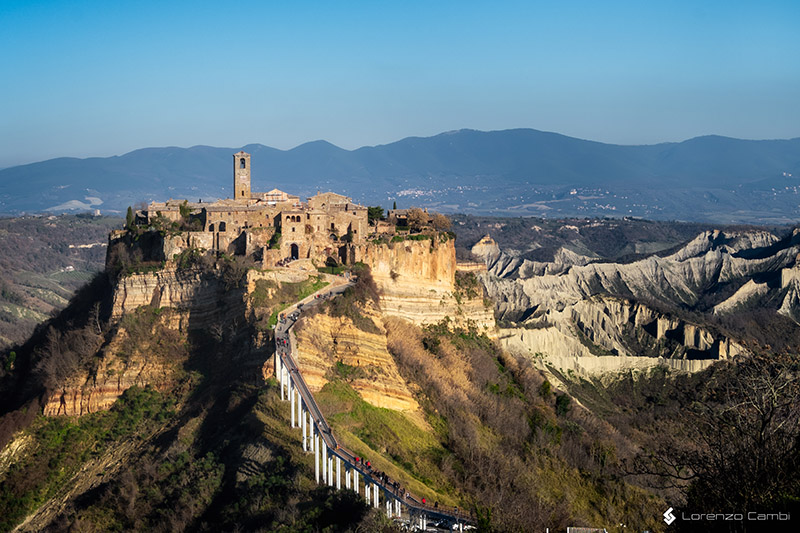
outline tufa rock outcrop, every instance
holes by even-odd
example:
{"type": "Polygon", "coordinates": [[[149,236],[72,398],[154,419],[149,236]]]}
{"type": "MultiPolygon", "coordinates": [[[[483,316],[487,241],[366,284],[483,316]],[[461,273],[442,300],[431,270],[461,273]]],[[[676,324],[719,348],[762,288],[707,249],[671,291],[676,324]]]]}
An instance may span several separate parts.
{"type": "Polygon", "coordinates": [[[371,269],[373,277],[381,293],[380,309],[385,315],[403,318],[419,325],[437,323],[447,317],[457,326],[473,326],[494,336],[495,327],[493,310],[490,303],[485,301],[482,291],[472,295],[460,294],[456,282],[456,262],[454,241],[442,233],[425,240],[407,240],[380,245],[368,245],[362,259],[371,269]]]}
{"type": "MultiPolygon", "coordinates": [[[[343,317],[332,317],[322,312],[303,319],[302,326],[296,333],[299,357],[298,362],[303,376],[311,391],[318,391],[333,377],[340,377],[348,380],[353,388],[360,393],[363,399],[374,406],[413,413],[420,412],[420,408],[406,382],[400,375],[393,358],[387,349],[386,332],[378,325],[378,332],[367,332],[355,327],[351,320],[343,317]]],[[[381,321],[377,315],[370,313],[374,323],[381,321]]]]}

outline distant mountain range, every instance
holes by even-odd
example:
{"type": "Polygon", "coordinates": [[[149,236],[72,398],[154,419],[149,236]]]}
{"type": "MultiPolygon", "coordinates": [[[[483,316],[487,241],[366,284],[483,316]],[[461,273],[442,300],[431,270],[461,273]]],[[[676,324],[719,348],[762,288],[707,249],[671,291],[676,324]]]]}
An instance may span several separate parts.
{"type": "Polygon", "coordinates": [[[232,156],[240,148],[252,154],[253,190],[265,191],[276,187],[305,197],[319,190],[336,190],[368,205],[425,206],[447,212],[555,217],[568,216],[627,216],[720,222],[785,223],[800,218],[800,139],[754,141],[712,136],[698,137],[683,142],[641,146],[612,145],[529,129],[490,131],[459,130],[426,138],[410,137],[391,144],[346,150],[324,141],[311,142],[286,151],[256,144],[233,148],[201,146],[139,149],[124,155],[105,158],[59,158],[0,170],[0,213],[62,212],[98,209],[106,213],[123,213],[127,206],[144,201],[184,198],[209,200],[231,196],[232,156]]]}

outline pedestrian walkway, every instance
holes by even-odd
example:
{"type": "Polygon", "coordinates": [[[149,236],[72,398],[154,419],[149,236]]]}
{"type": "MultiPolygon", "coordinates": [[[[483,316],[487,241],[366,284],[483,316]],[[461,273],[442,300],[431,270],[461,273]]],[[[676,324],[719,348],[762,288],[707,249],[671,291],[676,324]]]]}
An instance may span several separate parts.
{"type": "Polygon", "coordinates": [[[318,484],[327,484],[341,491],[344,478],[344,488],[363,496],[368,504],[376,508],[384,506],[388,517],[403,520],[416,529],[426,531],[429,523],[454,531],[464,531],[464,526],[472,522],[471,517],[465,516],[456,508],[446,508],[430,505],[423,499],[418,498],[403,489],[397,481],[374,469],[370,463],[350,452],[337,441],[306,384],[296,362],[296,340],[292,329],[303,311],[325,299],[338,296],[354,283],[339,276],[324,274],[329,285],[285,310],[275,329],[275,375],[278,379],[281,399],[290,402],[290,427],[300,429],[302,450],[315,455],[315,478],[318,484]]]}

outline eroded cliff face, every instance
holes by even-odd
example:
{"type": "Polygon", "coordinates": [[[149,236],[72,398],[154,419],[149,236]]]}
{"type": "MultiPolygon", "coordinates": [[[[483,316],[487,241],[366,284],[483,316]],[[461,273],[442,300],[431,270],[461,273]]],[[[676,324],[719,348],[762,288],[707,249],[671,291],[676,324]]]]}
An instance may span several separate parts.
{"type": "Polygon", "coordinates": [[[485,262],[488,270],[497,277],[506,278],[525,278],[550,274],[559,274],[567,271],[571,267],[577,265],[586,265],[597,257],[588,257],[562,247],[554,255],[553,261],[548,262],[540,261],[534,261],[502,251],[497,244],[490,236],[488,234],[471,248],[472,254],[485,262]]]}
{"type": "Polygon", "coordinates": [[[108,331],[90,369],[77,369],[59,384],[46,400],[45,415],[79,415],[109,408],[124,391],[133,385],[165,388],[175,382],[189,353],[189,338],[213,338],[230,346],[230,361],[259,367],[272,353],[271,331],[254,326],[265,310],[253,308],[251,296],[259,280],[267,280],[277,289],[283,282],[295,283],[308,279],[308,273],[287,271],[247,271],[243,278],[234,280],[220,271],[180,270],[168,268],[153,272],[128,275],[117,280],[111,298],[111,317],[108,331]]]}
{"type": "MultiPolygon", "coordinates": [[[[333,377],[349,380],[351,386],[360,393],[364,400],[375,406],[411,413],[421,413],[420,408],[406,382],[400,375],[394,360],[388,351],[386,333],[382,326],[378,326],[378,332],[370,333],[355,327],[351,320],[343,317],[332,317],[322,312],[304,319],[296,334],[299,358],[298,362],[303,376],[312,392],[318,391],[333,377]]],[[[374,313],[368,313],[375,324],[380,324],[380,317],[374,313]]]]}
{"type": "Polygon", "coordinates": [[[470,297],[459,293],[455,280],[456,262],[454,241],[437,236],[432,239],[419,241],[409,240],[382,245],[368,245],[362,260],[371,267],[373,277],[381,293],[380,310],[388,316],[400,317],[419,325],[437,323],[447,317],[456,325],[464,327],[471,325],[494,336],[495,330],[493,310],[489,302],[484,302],[483,294],[477,294],[470,297]]]}
{"type": "Polygon", "coordinates": [[[644,305],[617,298],[595,296],[559,311],[545,314],[538,327],[501,328],[498,333],[501,344],[512,353],[540,359],[557,368],[576,371],[584,375],[611,373],[629,369],[638,369],[661,365],[684,371],[700,371],[717,360],[729,358],[748,351],[740,343],[701,326],[657,312],[644,305]]]}
{"type": "Polygon", "coordinates": [[[220,309],[224,308],[238,316],[243,315],[247,299],[245,288],[233,283],[226,283],[218,273],[195,270],[180,270],[173,268],[166,268],[155,272],[134,274],[120,278],[115,287],[112,304],[112,320],[118,320],[123,316],[145,305],[172,309],[177,312],[171,314],[174,328],[185,331],[192,329],[205,329],[219,323],[220,309]]]}
{"type": "MultiPolygon", "coordinates": [[[[563,273],[536,275],[529,277],[499,277],[496,270],[490,269],[491,276],[485,276],[490,295],[498,302],[501,317],[516,320],[533,306],[557,307],[561,305],[571,305],[592,295],[604,293],[644,300],[654,300],[689,306],[695,305],[710,284],[725,283],[767,272],[777,272],[793,264],[800,247],[791,246],[762,257],[756,254],[755,249],[741,248],[748,240],[730,242],[710,231],[699,236],[685,247],[674,254],[664,257],[653,256],[630,264],[606,263],[593,263],[581,266],[572,266],[563,273]],[[720,240],[729,244],[719,244],[720,240]],[[745,252],[753,250],[752,255],[745,252]]],[[[764,238],[766,247],[769,240],[764,238]]]]}
{"type": "Polygon", "coordinates": [[[126,326],[121,326],[112,336],[112,340],[100,351],[96,367],[88,372],[76,372],[61,384],[58,390],[47,399],[42,412],[47,416],[63,415],[75,416],[109,409],[124,391],[133,386],[143,387],[149,385],[161,390],[172,384],[185,355],[180,345],[184,345],[187,339],[179,331],[169,328],[170,313],[166,312],[150,324],[145,326],[149,335],[136,337],[136,347],[131,345],[131,333],[126,326]],[[160,350],[168,343],[173,345],[172,357],[164,357],[160,350]]]}
{"type": "MultiPolygon", "coordinates": [[[[729,232],[709,231],[701,234],[679,250],[664,257],[654,255],[632,263],[590,263],[566,253],[557,254],[554,262],[540,265],[507,256],[488,238],[482,239],[474,249],[486,262],[489,272],[479,276],[487,292],[496,303],[498,315],[508,323],[520,326],[501,329],[501,341],[512,351],[530,354],[543,354],[563,362],[567,359],[617,356],[631,366],[646,365],[647,361],[633,361],[632,357],[649,357],[653,364],[663,364],[659,359],[690,361],[725,359],[747,351],[742,344],[703,326],[657,310],[641,302],[661,302],[665,305],[691,308],[707,295],[708,288],[730,285],[739,289],[712,307],[713,313],[724,314],[771,298],[780,304],[778,312],[794,317],[797,301],[795,267],[800,239],[797,234],[782,243],[771,233],[760,231],[729,232]],[[777,275],[781,281],[780,286],[773,280],[777,275]]],[[[586,360],[585,369],[604,369],[627,365],[608,362],[596,363],[586,360]]],[[[706,365],[698,363],[674,363],[679,368],[695,370],[706,365]]]]}

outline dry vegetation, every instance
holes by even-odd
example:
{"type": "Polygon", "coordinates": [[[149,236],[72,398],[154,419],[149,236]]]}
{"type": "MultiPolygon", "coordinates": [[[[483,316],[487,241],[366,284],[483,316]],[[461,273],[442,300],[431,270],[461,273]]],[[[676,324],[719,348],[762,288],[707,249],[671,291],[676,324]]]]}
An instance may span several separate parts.
{"type": "MultiPolygon", "coordinates": [[[[721,362],[701,373],[693,375],[672,375],[661,368],[637,379],[631,375],[598,390],[586,383],[575,384],[573,392],[580,395],[628,438],[641,444],[642,451],[625,463],[625,470],[629,477],[668,496],[672,505],[681,510],[693,511],[711,509],[715,512],[734,513],[743,509],[796,514],[800,511],[800,359],[797,355],[769,354],[728,362],[721,362]]],[[[729,524],[709,524],[704,525],[706,531],[729,531],[729,524]]],[[[781,524],[773,525],[771,531],[780,531],[781,524]]]]}
{"type": "Polygon", "coordinates": [[[626,449],[608,425],[581,410],[571,408],[568,396],[553,392],[538,370],[505,354],[490,339],[468,331],[450,331],[445,324],[421,330],[398,319],[391,319],[386,322],[390,348],[403,375],[420,386],[424,395],[422,402],[445,450],[438,465],[448,481],[460,489],[481,517],[484,529],[502,531],[528,531],[546,528],[559,529],[567,526],[624,523],[641,528],[658,526],[651,507],[659,503],[657,499],[618,479],[620,454],[626,449]]]}

